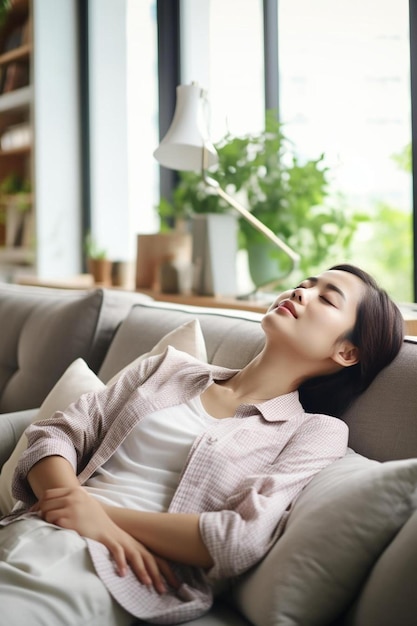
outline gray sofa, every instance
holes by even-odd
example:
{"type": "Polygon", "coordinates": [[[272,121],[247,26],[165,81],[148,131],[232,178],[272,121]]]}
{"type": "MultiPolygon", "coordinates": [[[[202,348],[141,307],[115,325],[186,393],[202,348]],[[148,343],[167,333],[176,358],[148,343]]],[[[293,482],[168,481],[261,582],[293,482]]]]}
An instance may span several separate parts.
{"type": "MultiPolygon", "coordinates": [[[[265,559],[251,571],[219,588],[213,608],[208,614],[190,623],[199,626],[399,626],[417,625],[417,601],[415,590],[417,579],[417,426],[417,342],[408,337],[399,356],[343,416],[350,429],[350,450],[346,457],[319,473],[303,491],[289,512],[284,532],[265,559]]],[[[73,361],[81,357],[105,384],[122,368],[141,355],[148,352],[168,333],[195,319],[199,320],[209,361],[234,368],[243,366],[262,348],[263,339],[259,314],[161,304],[134,293],[107,290],[71,291],[0,285],[0,467],[7,461],[25,427],[37,414],[37,409],[73,361]]]]}

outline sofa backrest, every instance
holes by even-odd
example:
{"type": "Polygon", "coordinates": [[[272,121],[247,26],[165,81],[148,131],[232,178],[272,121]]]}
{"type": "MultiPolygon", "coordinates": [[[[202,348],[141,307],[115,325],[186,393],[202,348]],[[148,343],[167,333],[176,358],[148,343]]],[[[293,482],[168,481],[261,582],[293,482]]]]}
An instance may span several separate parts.
{"type": "Polygon", "coordinates": [[[353,449],[361,454],[380,461],[417,457],[417,338],[407,338],[397,358],[377,376],[371,385],[352,405],[343,416],[350,429],[350,444],[353,449]]]}
{"type": "Polygon", "coordinates": [[[100,378],[105,382],[138,356],[151,350],[156,343],[170,331],[193,319],[198,318],[204,335],[209,362],[231,368],[239,368],[251,360],[263,347],[263,333],[259,323],[261,315],[254,313],[247,313],[216,309],[206,309],[189,306],[180,306],[163,303],[145,303],[135,305],[120,326],[110,347],[99,373],[100,378]]]}
{"type": "Polygon", "coordinates": [[[83,358],[94,372],[98,371],[117,327],[134,303],[147,298],[138,294],[102,289],[75,291],[13,285],[2,283],[0,290],[0,413],[8,412],[38,407],[72,361],[79,357],[83,358]]]}
{"type": "MultiPolygon", "coordinates": [[[[149,351],[168,332],[193,318],[199,318],[205,339],[209,362],[233,368],[241,368],[261,350],[264,336],[260,324],[262,316],[257,314],[182,306],[157,303],[136,304],[120,326],[110,347],[99,373],[104,382],[108,381],[113,375],[139,355],[149,351]]],[[[350,446],[359,453],[378,460],[400,459],[417,456],[417,341],[408,340],[393,363],[383,370],[366,392],[350,407],[343,417],[350,427],[350,446]]]]}

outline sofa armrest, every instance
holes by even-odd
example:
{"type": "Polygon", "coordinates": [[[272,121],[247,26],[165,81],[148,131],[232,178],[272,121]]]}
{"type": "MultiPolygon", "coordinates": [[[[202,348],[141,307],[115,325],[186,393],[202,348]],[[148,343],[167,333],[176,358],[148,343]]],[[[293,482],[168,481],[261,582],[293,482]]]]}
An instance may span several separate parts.
{"type": "Polygon", "coordinates": [[[1,414],[0,417],[0,469],[10,456],[25,429],[31,422],[38,411],[38,409],[27,409],[27,410],[1,414]]]}

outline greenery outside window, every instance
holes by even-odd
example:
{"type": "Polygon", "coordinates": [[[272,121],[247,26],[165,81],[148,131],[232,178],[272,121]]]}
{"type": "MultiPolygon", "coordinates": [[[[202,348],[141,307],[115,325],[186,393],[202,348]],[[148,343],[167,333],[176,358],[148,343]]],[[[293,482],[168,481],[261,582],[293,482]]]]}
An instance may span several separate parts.
{"type": "Polygon", "coordinates": [[[315,155],[319,149],[324,152],[336,185],[350,209],[364,211],[370,219],[362,224],[356,233],[351,260],[373,273],[394,298],[400,301],[413,301],[412,212],[410,143],[411,139],[410,112],[409,16],[407,0],[385,0],[383,10],[376,10],[374,0],[318,0],[312,3],[307,0],[280,0],[279,5],[278,33],[280,68],[280,101],[281,119],[285,124],[286,132],[305,156],[315,155]]]}

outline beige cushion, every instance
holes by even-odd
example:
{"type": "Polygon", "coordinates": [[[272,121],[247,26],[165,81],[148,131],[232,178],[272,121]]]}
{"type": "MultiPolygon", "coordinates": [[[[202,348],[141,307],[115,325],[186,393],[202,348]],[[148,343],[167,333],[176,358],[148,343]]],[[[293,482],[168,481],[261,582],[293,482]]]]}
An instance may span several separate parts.
{"type": "MultiPolygon", "coordinates": [[[[48,395],[31,422],[49,418],[58,410],[63,410],[71,403],[79,398],[83,393],[95,390],[98,390],[106,386],[98,378],[80,357],[70,365],[48,395]]],[[[3,466],[0,476],[0,510],[4,513],[9,512],[13,507],[16,501],[12,494],[11,490],[12,480],[15,468],[20,457],[27,446],[27,439],[24,433],[20,438],[13,452],[8,460],[3,466]]]]}
{"type": "MultiPolygon", "coordinates": [[[[302,492],[289,516],[285,532],[263,561],[237,585],[234,594],[234,603],[256,626],[321,626],[332,623],[349,605],[359,590],[372,566],[398,531],[413,513],[416,505],[417,459],[379,463],[351,452],[343,458],[321,471],[302,492]]],[[[379,624],[376,620],[365,625],[379,624]]]]}
{"type": "MultiPolygon", "coordinates": [[[[106,385],[91,371],[82,359],[77,359],[66,371],[48,395],[39,410],[33,417],[32,422],[45,419],[51,416],[58,410],[63,410],[83,394],[90,391],[98,391],[106,385]]],[[[134,360],[128,367],[134,366],[147,357],[153,355],[162,353],[169,344],[192,355],[201,360],[206,360],[206,353],[203,335],[198,321],[193,319],[171,332],[160,340],[149,353],[144,354],[134,360]]],[[[23,433],[10,457],[3,466],[0,476],[0,512],[5,513],[10,511],[16,503],[11,491],[12,480],[15,468],[19,458],[27,445],[27,438],[23,433]]],[[[126,367],[113,377],[109,384],[115,381],[123,372],[126,367]]]]}
{"type": "Polygon", "coordinates": [[[127,369],[138,364],[147,357],[160,354],[170,345],[191,355],[204,362],[207,362],[207,353],[203,335],[198,320],[193,319],[168,333],[148,352],[138,357],[119,371],[109,380],[107,384],[111,384],[127,369]]]}

